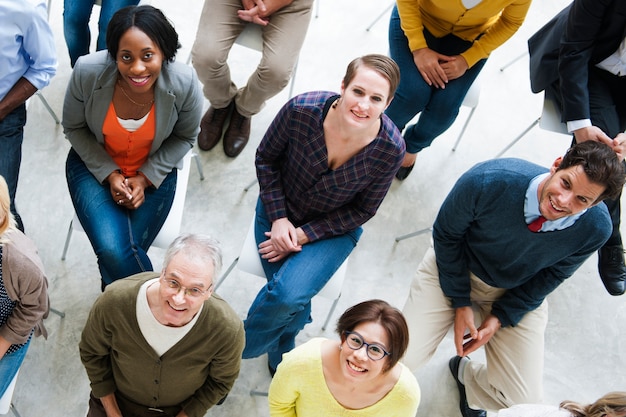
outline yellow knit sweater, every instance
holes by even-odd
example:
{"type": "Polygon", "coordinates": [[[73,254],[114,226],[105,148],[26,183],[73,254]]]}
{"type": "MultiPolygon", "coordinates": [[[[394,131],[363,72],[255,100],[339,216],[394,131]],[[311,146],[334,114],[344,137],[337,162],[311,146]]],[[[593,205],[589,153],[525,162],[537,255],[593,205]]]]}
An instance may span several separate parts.
{"type": "Polygon", "coordinates": [[[448,34],[452,34],[464,40],[475,41],[472,47],[461,54],[465,59],[470,67],[480,60],[489,56],[491,52],[501,45],[515,33],[523,22],[532,0],[483,0],[473,8],[466,9],[461,0],[397,0],[398,11],[401,19],[401,26],[408,39],[411,51],[427,47],[423,32],[424,26],[436,37],[442,37],[448,34]],[[481,35],[480,39],[476,40],[481,35]]]}

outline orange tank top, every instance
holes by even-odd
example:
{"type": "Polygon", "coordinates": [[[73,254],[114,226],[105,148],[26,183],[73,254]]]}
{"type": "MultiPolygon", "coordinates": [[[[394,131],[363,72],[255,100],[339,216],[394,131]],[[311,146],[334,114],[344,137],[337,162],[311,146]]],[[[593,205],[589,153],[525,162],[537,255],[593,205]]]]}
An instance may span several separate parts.
{"type": "Polygon", "coordinates": [[[118,121],[113,103],[111,102],[106,115],[103,125],[104,146],[106,151],[113,159],[120,169],[122,174],[127,177],[132,177],[137,175],[139,169],[145,162],[149,156],[152,144],[155,134],[155,108],[153,104],[143,125],[133,132],[126,130],[118,121]]]}

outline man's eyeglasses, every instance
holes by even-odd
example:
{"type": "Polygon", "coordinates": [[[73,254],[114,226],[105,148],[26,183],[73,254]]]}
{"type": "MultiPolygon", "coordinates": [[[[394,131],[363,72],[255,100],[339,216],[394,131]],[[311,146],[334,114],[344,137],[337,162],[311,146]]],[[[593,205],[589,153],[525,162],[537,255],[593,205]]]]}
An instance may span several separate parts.
{"type": "Polygon", "coordinates": [[[365,346],[367,355],[371,360],[377,361],[383,359],[387,355],[392,355],[388,352],[380,345],[375,343],[371,344],[364,341],[363,337],[359,334],[355,332],[345,331],[344,334],[346,337],[345,341],[348,347],[353,350],[358,350],[365,346]]]}
{"type": "Polygon", "coordinates": [[[209,291],[213,285],[212,283],[207,290],[202,290],[196,287],[188,288],[181,286],[179,282],[173,279],[168,279],[163,276],[162,280],[166,287],[170,289],[172,293],[178,294],[182,289],[185,295],[194,298],[202,297],[209,291]]]}

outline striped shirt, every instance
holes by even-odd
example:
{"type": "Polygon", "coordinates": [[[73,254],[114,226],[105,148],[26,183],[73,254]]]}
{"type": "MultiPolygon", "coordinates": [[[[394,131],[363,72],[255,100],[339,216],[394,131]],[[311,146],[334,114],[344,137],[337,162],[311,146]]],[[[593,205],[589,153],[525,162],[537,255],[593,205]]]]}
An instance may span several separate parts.
{"type": "Polygon", "coordinates": [[[373,217],[386,194],[403,159],[405,148],[404,140],[393,122],[383,113],[381,126],[377,136],[373,141],[337,169],[330,170],[323,128],[323,123],[328,107],[337,97],[334,93],[318,91],[302,94],[291,99],[279,112],[268,129],[257,150],[255,163],[260,187],[260,196],[270,221],[286,217],[297,227],[301,227],[310,241],[341,235],[357,228],[373,217]]]}

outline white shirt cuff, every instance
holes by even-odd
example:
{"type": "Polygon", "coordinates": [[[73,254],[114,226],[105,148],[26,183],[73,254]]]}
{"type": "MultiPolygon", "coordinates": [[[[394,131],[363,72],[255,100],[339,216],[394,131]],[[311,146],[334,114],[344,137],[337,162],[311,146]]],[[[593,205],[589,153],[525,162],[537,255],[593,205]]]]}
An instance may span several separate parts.
{"type": "Polygon", "coordinates": [[[571,133],[581,128],[593,126],[590,119],[581,119],[579,120],[567,121],[567,128],[569,133],[571,133]]]}

